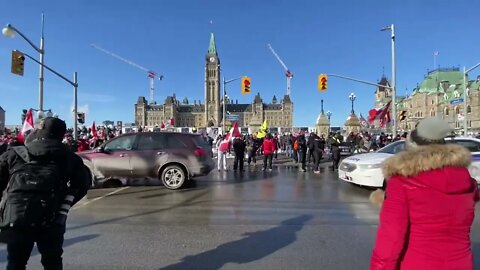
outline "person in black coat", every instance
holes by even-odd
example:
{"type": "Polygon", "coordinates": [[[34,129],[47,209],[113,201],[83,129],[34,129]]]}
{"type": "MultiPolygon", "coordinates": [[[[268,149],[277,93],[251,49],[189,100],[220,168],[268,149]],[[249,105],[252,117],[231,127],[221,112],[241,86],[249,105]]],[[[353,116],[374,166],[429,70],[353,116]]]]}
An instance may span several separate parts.
{"type": "MultiPolygon", "coordinates": [[[[11,226],[10,220],[16,218],[15,214],[5,215],[0,215],[0,224],[10,223],[10,226],[1,227],[0,240],[7,244],[7,269],[25,269],[35,242],[42,257],[41,261],[45,269],[62,269],[62,249],[66,224],[66,220],[69,209],[85,195],[91,183],[91,177],[81,158],[69,150],[61,143],[66,131],[66,123],[57,118],[49,117],[42,120],[40,127],[27,136],[25,146],[11,147],[0,156],[0,191],[4,191],[11,180],[24,176],[11,177],[14,170],[21,167],[26,168],[22,164],[26,163],[24,156],[20,156],[19,151],[27,155],[27,159],[34,163],[43,162],[57,164],[59,169],[58,173],[64,181],[60,182],[61,186],[54,195],[58,205],[53,211],[54,220],[49,224],[32,228],[11,226]]],[[[3,194],[8,204],[9,192],[3,194]]],[[[14,203],[13,199],[10,205],[14,203]]]]}
{"type": "Polygon", "coordinates": [[[297,154],[298,156],[298,162],[302,163],[301,164],[301,171],[306,172],[306,167],[307,143],[305,137],[305,136],[302,131],[302,133],[297,137],[298,146],[299,146],[297,154]]]}
{"type": "Polygon", "coordinates": [[[323,154],[325,146],[325,139],[322,137],[324,136],[320,137],[318,135],[314,135],[313,149],[314,161],[314,173],[320,173],[319,167],[323,154]]]}
{"type": "Polygon", "coordinates": [[[333,165],[333,170],[338,170],[339,163],[341,158],[340,146],[342,142],[341,138],[342,139],[343,139],[340,134],[338,134],[331,136],[331,138],[329,140],[330,148],[332,153],[333,165]]]}
{"type": "Polygon", "coordinates": [[[246,145],[245,141],[239,136],[234,139],[233,143],[234,155],[235,153],[234,166],[233,168],[235,172],[236,171],[238,167],[242,172],[243,170],[244,160],[246,145]]]}

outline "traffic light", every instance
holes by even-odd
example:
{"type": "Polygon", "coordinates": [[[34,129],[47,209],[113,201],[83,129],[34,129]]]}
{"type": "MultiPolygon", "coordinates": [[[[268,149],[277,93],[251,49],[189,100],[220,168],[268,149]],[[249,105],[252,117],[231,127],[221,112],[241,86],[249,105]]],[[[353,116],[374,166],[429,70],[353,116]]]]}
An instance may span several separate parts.
{"type": "Polygon", "coordinates": [[[23,53],[19,51],[14,50],[13,52],[12,50],[12,57],[11,72],[14,74],[22,76],[24,75],[24,65],[25,57],[23,53]]]}
{"type": "Polygon", "coordinates": [[[325,91],[327,90],[328,76],[325,74],[320,74],[318,78],[318,90],[321,91],[325,91]]]}
{"type": "Polygon", "coordinates": [[[406,119],[407,117],[407,111],[403,110],[401,112],[400,110],[399,117],[399,121],[402,121],[406,119]]]}
{"type": "Polygon", "coordinates": [[[250,94],[251,91],[250,78],[246,76],[244,76],[241,81],[242,81],[241,90],[242,94],[250,94]]]}
{"type": "Polygon", "coordinates": [[[79,124],[84,124],[85,122],[85,113],[77,113],[77,120],[79,124]]]}

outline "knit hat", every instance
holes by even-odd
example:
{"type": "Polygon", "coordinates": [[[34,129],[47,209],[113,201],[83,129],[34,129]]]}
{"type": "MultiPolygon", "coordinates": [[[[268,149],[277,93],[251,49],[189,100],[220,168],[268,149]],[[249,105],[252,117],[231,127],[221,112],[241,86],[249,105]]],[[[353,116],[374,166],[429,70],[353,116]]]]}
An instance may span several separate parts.
{"type": "Polygon", "coordinates": [[[64,121],[54,117],[45,117],[41,122],[36,132],[37,137],[47,139],[52,139],[61,141],[63,139],[66,132],[66,124],[64,121]]]}
{"type": "Polygon", "coordinates": [[[451,134],[452,130],[448,122],[440,118],[436,117],[432,117],[430,118],[426,118],[422,120],[417,124],[415,128],[410,134],[408,141],[411,144],[416,145],[445,144],[444,138],[451,134]]]}

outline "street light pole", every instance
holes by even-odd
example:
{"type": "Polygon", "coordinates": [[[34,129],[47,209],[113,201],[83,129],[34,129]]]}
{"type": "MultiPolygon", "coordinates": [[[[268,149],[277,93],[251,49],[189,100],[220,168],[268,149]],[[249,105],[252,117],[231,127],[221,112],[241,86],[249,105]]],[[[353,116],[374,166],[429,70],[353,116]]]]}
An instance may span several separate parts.
{"type": "Polygon", "coordinates": [[[40,48],[40,64],[41,62],[39,69],[39,110],[43,112],[43,96],[44,76],[44,65],[43,67],[44,61],[44,53],[45,55],[44,46],[44,14],[42,13],[41,33],[40,48]]]}
{"type": "Polygon", "coordinates": [[[468,127],[467,114],[467,86],[466,88],[467,80],[466,76],[467,77],[469,72],[480,66],[480,63],[479,63],[467,70],[466,71],[466,67],[464,65],[463,72],[463,86],[464,98],[463,102],[464,110],[464,122],[463,120],[464,126],[464,136],[467,136],[468,127]]]}
{"type": "Polygon", "coordinates": [[[390,30],[391,34],[391,41],[392,63],[392,88],[391,86],[392,91],[391,96],[392,94],[392,111],[393,117],[391,118],[393,122],[393,124],[392,137],[395,138],[397,134],[397,120],[396,105],[397,107],[396,98],[396,73],[395,52],[395,35],[394,24],[390,24],[392,25],[386,27],[380,30],[383,31],[390,30]]]}
{"type": "Polygon", "coordinates": [[[31,41],[21,32],[12,25],[8,24],[2,31],[3,35],[10,38],[14,37],[15,33],[19,34],[24,40],[40,54],[39,83],[39,111],[43,111],[43,92],[44,72],[44,68],[43,70],[44,64],[44,15],[42,12],[41,33],[40,48],[38,47],[31,41]]]}
{"type": "Polygon", "coordinates": [[[349,96],[349,98],[351,101],[352,105],[351,110],[351,114],[354,114],[354,102],[356,98],[355,94],[353,93],[352,92],[349,96]]]}
{"type": "Polygon", "coordinates": [[[226,80],[224,76],[223,79],[223,93],[224,91],[223,98],[223,110],[222,121],[223,119],[222,130],[223,134],[225,135],[225,130],[226,112],[226,99],[228,96],[227,97],[226,86],[227,84],[234,81],[240,80],[243,77],[234,78],[236,79],[226,80]]]}

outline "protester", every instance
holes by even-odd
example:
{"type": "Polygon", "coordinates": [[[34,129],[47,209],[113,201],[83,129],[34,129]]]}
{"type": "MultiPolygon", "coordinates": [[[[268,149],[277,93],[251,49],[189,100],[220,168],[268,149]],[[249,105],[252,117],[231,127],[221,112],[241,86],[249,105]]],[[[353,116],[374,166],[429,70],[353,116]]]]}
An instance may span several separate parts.
{"type": "Polygon", "coordinates": [[[275,144],[273,139],[272,138],[271,134],[268,134],[263,142],[262,148],[264,157],[263,160],[263,170],[264,172],[267,168],[267,161],[268,163],[268,167],[269,171],[272,171],[272,165],[273,155],[275,151],[275,144]]]}
{"type": "Polygon", "coordinates": [[[299,136],[297,138],[298,148],[297,152],[298,158],[298,162],[301,163],[300,168],[300,169],[302,172],[306,172],[306,168],[307,144],[304,133],[302,131],[299,136]]]}
{"type": "MultiPolygon", "coordinates": [[[[475,213],[475,204],[479,199],[478,187],[476,182],[469,173],[468,168],[471,162],[471,153],[465,148],[456,144],[446,144],[444,139],[450,132],[449,124],[441,118],[427,118],[419,122],[406,141],[406,150],[387,160],[384,166],[384,174],[388,181],[386,187],[386,195],[380,215],[380,223],[371,261],[371,270],[390,269],[417,269],[428,270],[457,269],[473,269],[473,260],[471,248],[470,232],[475,213]]],[[[381,191],[376,191],[371,197],[374,202],[379,203],[379,199],[383,198],[381,191]]]]}
{"type": "Polygon", "coordinates": [[[234,139],[233,143],[234,155],[235,153],[234,165],[233,170],[236,171],[238,167],[240,171],[243,171],[244,161],[245,152],[246,146],[245,142],[239,135],[234,139]]]}
{"type": "Polygon", "coordinates": [[[222,168],[225,171],[227,171],[227,161],[226,156],[230,149],[230,141],[227,139],[226,141],[220,134],[217,140],[217,167],[220,172],[222,168]]]}
{"type": "Polygon", "coordinates": [[[62,248],[66,226],[66,219],[69,209],[85,195],[91,182],[90,176],[87,172],[80,157],[66,149],[62,142],[66,129],[65,122],[56,118],[48,117],[43,119],[38,129],[34,130],[26,139],[25,146],[12,147],[0,157],[0,189],[4,191],[0,205],[0,209],[10,209],[0,216],[0,240],[7,244],[7,269],[25,269],[25,268],[35,242],[42,257],[41,262],[45,269],[62,269],[62,248]]]}

